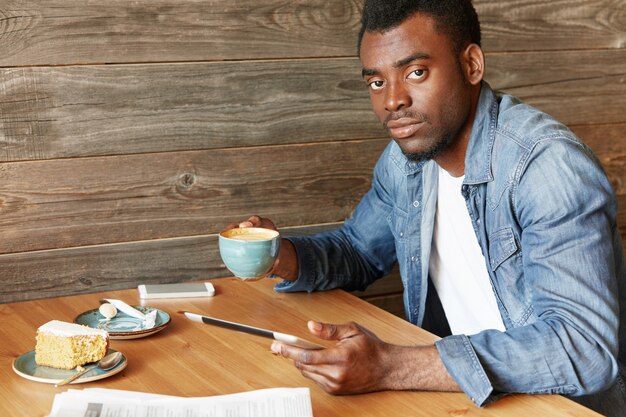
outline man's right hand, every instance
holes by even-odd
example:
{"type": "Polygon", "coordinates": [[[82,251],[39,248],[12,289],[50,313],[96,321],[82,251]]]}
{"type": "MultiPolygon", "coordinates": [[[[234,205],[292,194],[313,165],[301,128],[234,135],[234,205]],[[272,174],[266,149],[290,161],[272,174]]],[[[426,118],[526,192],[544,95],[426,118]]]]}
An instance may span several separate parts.
{"type": "MultiPolygon", "coordinates": [[[[294,281],[298,278],[299,271],[299,267],[297,255],[295,248],[289,240],[282,238],[280,248],[279,254],[271,269],[267,275],[275,275],[285,280],[294,281]]],[[[223,230],[227,230],[235,228],[258,227],[275,230],[278,230],[272,220],[255,215],[246,220],[238,223],[231,223],[223,230]]]]}
{"type": "Polygon", "coordinates": [[[261,217],[256,215],[254,215],[246,220],[238,223],[231,223],[223,230],[227,230],[235,228],[258,227],[274,230],[278,230],[274,224],[270,219],[261,217]]]}

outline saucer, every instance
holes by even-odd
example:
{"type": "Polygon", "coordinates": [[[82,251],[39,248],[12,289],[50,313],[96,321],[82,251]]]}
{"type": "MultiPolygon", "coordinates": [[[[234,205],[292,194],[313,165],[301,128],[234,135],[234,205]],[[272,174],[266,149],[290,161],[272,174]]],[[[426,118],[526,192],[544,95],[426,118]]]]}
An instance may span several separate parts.
{"type": "MultiPolygon", "coordinates": [[[[35,361],[35,350],[23,354],[14,360],[12,367],[15,373],[22,377],[33,381],[52,384],[58,383],[77,372],[76,369],[67,370],[37,365],[35,361]]],[[[122,353],[122,359],[120,363],[113,368],[108,370],[103,370],[99,368],[95,368],[90,370],[69,384],[76,384],[98,380],[112,376],[122,371],[127,366],[127,359],[122,353]]],[[[115,352],[115,349],[109,349],[107,354],[115,352]]],[[[95,363],[82,365],[85,367],[95,364],[95,363]]]]}
{"type": "Polygon", "coordinates": [[[122,312],[118,311],[117,315],[111,319],[107,319],[99,313],[99,309],[95,309],[84,312],[77,316],[74,320],[75,323],[98,329],[102,329],[108,332],[110,339],[135,339],[149,336],[162,330],[170,323],[171,319],[169,314],[162,310],[144,306],[131,306],[144,314],[147,314],[156,310],[155,326],[151,328],[145,328],[145,324],[142,320],[130,316],[122,312]]]}

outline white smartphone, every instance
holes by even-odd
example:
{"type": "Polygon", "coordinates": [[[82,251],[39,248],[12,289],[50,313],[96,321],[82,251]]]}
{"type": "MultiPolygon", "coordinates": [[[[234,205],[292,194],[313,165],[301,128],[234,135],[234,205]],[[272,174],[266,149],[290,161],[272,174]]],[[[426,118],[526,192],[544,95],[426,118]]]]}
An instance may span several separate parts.
{"type": "Polygon", "coordinates": [[[138,286],[138,290],[140,299],[179,298],[204,297],[209,297],[215,294],[214,286],[209,282],[202,283],[184,283],[140,285],[138,286]]]}

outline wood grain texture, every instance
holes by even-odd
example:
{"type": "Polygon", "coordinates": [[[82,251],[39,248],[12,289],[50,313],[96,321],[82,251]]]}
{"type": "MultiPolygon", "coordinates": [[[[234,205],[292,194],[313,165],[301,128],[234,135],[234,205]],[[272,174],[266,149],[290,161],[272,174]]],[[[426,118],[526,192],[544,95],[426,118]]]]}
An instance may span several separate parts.
{"type": "Polygon", "coordinates": [[[617,220],[617,224],[621,234],[622,238],[622,243],[625,256],[626,254],[626,195],[621,194],[617,196],[618,209],[617,220]]]}
{"type": "MultiPolygon", "coordinates": [[[[594,152],[600,160],[610,180],[616,194],[622,196],[626,196],[626,134],[626,123],[615,123],[617,124],[599,125],[584,125],[572,126],[573,132],[581,138],[594,152]]],[[[620,205],[621,209],[626,213],[626,206],[620,205]]]]}
{"type": "MultiPolygon", "coordinates": [[[[219,255],[217,234],[209,235],[162,239],[115,244],[109,244],[0,255],[0,285],[3,289],[0,293],[0,303],[4,303],[101,291],[109,291],[135,287],[139,284],[167,283],[209,279],[231,275],[223,264],[219,255]]],[[[403,317],[403,307],[401,295],[403,289],[397,268],[390,275],[379,280],[363,291],[355,291],[354,294],[386,309],[395,304],[390,310],[396,315],[403,317]],[[390,295],[394,301],[384,301],[390,295]]],[[[281,233],[285,236],[307,236],[335,229],[341,226],[340,222],[318,225],[280,228],[281,233]]]]}
{"type": "MultiPolygon", "coordinates": [[[[135,287],[140,284],[167,283],[207,279],[232,275],[224,266],[219,255],[217,234],[167,239],[158,239],[120,244],[99,245],[4,255],[0,255],[0,285],[3,289],[0,293],[0,303],[19,301],[101,291],[108,291],[135,287]]],[[[342,223],[286,228],[281,229],[282,235],[304,236],[338,228],[342,223]]],[[[361,295],[365,296],[382,293],[389,293],[394,284],[388,280],[361,295]],[[387,290],[376,290],[381,287],[387,290]]],[[[401,283],[393,291],[402,291],[401,283]]]]}
{"type": "MultiPolygon", "coordinates": [[[[436,337],[415,326],[342,291],[311,293],[280,294],[275,292],[271,281],[263,280],[252,283],[228,278],[215,281],[216,295],[210,298],[197,299],[151,300],[149,305],[170,312],[173,321],[166,329],[152,336],[132,341],[112,340],[111,347],[124,353],[128,360],[128,367],[118,375],[89,383],[89,387],[118,389],[189,397],[218,395],[274,387],[309,387],[315,417],[348,416],[405,416],[424,417],[441,416],[494,417],[563,416],[578,417],[599,415],[563,397],[555,395],[511,395],[479,409],[464,393],[388,391],[359,395],[332,396],[326,393],[312,381],[303,377],[290,360],[269,353],[270,342],[266,339],[192,322],[175,313],[179,310],[192,311],[309,338],[305,323],[310,319],[333,323],[358,322],[386,342],[408,346],[432,344],[436,337]]],[[[0,391],[0,414],[8,416],[42,416],[49,412],[55,394],[66,389],[25,380],[11,371],[11,362],[18,356],[33,349],[36,328],[49,319],[70,321],[80,313],[97,307],[100,298],[117,298],[133,304],[138,301],[135,290],[127,290],[0,305],[0,379],[3,385],[0,391]]],[[[332,346],[334,342],[319,340],[325,346],[332,346]]]]}
{"type": "Polygon", "coordinates": [[[503,1],[483,0],[474,0],[479,18],[484,41],[483,45],[487,51],[532,51],[624,48],[626,27],[626,4],[625,0],[591,1],[585,0],[550,2],[538,0],[507,0],[503,1]]]}
{"type": "Polygon", "coordinates": [[[171,61],[190,61],[356,55],[355,35],[358,29],[361,2],[353,0],[303,0],[293,1],[271,0],[206,1],[190,0],[162,0],[131,2],[120,0],[109,0],[85,7],[83,2],[76,0],[54,0],[43,2],[30,1],[9,2],[0,7],[0,66],[171,61]]]}
{"type": "Polygon", "coordinates": [[[626,48],[621,50],[605,51],[590,50],[573,53],[567,51],[528,53],[487,54],[487,72],[485,78],[493,87],[505,91],[546,112],[567,125],[622,123],[626,122],[626,48]]]}
{"type": "Polygon", "coordinates": [[[383,137],[383,132],[371,109],[364,82],[358,78],[360,67],[355,59],[312,61],[135,65],[0,69],[0,160],[5,161],[190,150],[288,143],[298,143],[383,137]]]}
{"type": "Polygon", "coordinates": [[[0,166],[0,227],[3,231],[3,238],[0,242],[0,254],[47,249],[216,233],[229,223],[256,213],[271,218],[282,227],[343,221],[369,188],[375,160],[387,144],[388,140],[374,140],[285,146],[247,148],[71,159],[22,163],[6,163],[0,166]]]}
{"type": "Polygon", "coordinates": [[[405,314],[403,296],[402,292],[397,293],[371,296],[366,296],[360,297],[364,300],[400,318],[405,319],[405,314]]]}
{"type": "MultiPolygon", "coordinates": [[[[175,151],[278,144],[381,138],[387,136],[373,114],[357,59],[316,60],[140,65],[0,69],[0,161],[10,161],[175,151]]],[[[609,51],[498,54],[488,55],[487,79],[494,88],[505,90],[538,107],[568,125],[611,124],[626,123],[626,50],[609,51]]]]}
{"type": "MultiPolygon", "coordinates": [[[[356,56],[356,36],[359,26],[361,0],[296,0],[287,2],[282,0],[240,0],[236,2],[184,0],[156,0],[148,2],[129,2],[121,0],[110,0],[86,6],[80,0],[49,0],[45,2],[8,0],[0,4],[0,66],[157,62],[348,56],[356,56]]],[[[624,48],[626,28],[626,3],[622,0],[564,0],[557,3],[534,0],[514,1],[475,0],[483,31],[483,45],[487,51],[526,51],[624,48]]]]}
{"type": "MultiPolygon", "coordinates": [[[[9,290],[0,294],[0,301],[132,287],[143,281],[159,282],[221,276],[226,273],[215,253],[215,232],[227,223],[254,213],[270,216],[281,225],[308,233],[325,224],[337,225],[348,215],[369,185],[371,170],[388,138],[373,114],[360,72],[355,46],[362,0],[161,0],[131,2],[110,0],[87,4],[77,0],[7,0],[0,2],[0,232],[0,281],[9,290]]],[[[534,0],[474,0],[483,27],[483,45],[487,53],[487,81],[556,117],[571,127],[598,154],[619,197],[619,228],[626,237],[626,11],[626,0],[565,0],[557,2],[534,0]]],[[[397,273],[358,295],[391,310],[397,309],[402,286],[397,273]]]]}
{"type": "MultiPolygon", "coordinates": [[[[0,303],[4,303],[87,293],[133,288],[140,284],[169,283],[211,279],[232,275],[224,266],[219,255],[217,235],[202,236],[167,239],[158,239],[147,241],[43,251],[16,254],[0,255],[0,284],[3,289],[0,293],[0,303]]],[[[402,295],[403,288],[397,269],[389,275],[377,281],[364,291],[355,291],[354,295],[365,299],[399,316],[404,318],[402,295]]],[[[308,226],[280,229],[285,236],[310,235],[339,227],[341,223],[318,226],[308,226]]]]}

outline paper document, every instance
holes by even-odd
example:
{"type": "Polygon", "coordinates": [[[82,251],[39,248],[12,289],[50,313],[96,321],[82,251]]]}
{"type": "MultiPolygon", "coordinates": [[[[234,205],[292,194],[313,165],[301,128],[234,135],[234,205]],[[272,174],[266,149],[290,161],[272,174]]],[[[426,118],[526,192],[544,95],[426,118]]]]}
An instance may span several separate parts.
{"type": "Polygon", "coordinates": [[[56,394],[49,417],[250,417],[313,417],[309,388],[274,388],[227,395],[206,397],[177,397],[137,392],[94,388],[90,389],[76,390],[71,389],[65,392],[56,394]]]}

